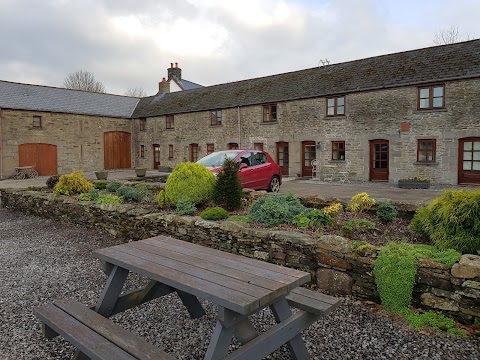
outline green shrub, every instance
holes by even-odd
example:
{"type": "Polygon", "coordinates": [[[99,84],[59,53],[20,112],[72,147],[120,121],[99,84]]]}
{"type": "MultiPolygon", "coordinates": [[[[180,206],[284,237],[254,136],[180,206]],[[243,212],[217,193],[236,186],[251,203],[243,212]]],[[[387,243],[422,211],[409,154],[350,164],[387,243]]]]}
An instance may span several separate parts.
{"type": "Polygon", "coordinates": [[[109,183],[110,182],[104,181],[96,181],[94,184],[96,189],[97,189],[101,190],[106,189],[106,188],[109,183]]]}
{"type": "Polygon", "coordinates": [[[204,165],[188,162],[177,165],[167,180],[165,185],[166,199],[171,203],[176,205],[180,199],[188,199],[195,204],[204,203],[211,199],[215,185],[215,177],[204,165]]]}
{"type": "Polygon", "coordinates": [[[324,227],[322,226],[333,224],[334,222],[331,216],[321,209],[309,209],[294,217],[292,223],[300,227],[305,228],[309,228],[324,227]]]}
{"type": "Polygon", "coordinates": [[[60,194],[67,195],[79,194],[87,192],[94,188],[94,184],[90,182],[83,176],[83,173],[80,169],[69,174],[61,176],[58,182],[55,186],[55,192],[60,194]]]}
{"type": "Polygon", "coordinates": [[[137,184],[134,188],[138,191],[141,196],[142,200],[147,200],[151,199],[151,198],[152,193],[151,192],[146,185],[142,184],[137,184]]]}
{"type": "Polygon", "coordinates": [[[179,215],[193,215],[196,211],[197,210],[194,203],[188,199],[180,199],[177,203],[175,212],[179,215]]]}
{"type": "Polygon", "coordinates": [[[141,202],[144,196],[142,192],[135,188],[134,188],[127,186],[122,186],[118,188],[116,192],[118,196],[120,196],[126,201],[141,202]]]}
{"type": "Polygon", "coordinates": [[[166,205],[166,198],[165,191],[163,190],[161,190],[157,195],[155,199],[155,200],[160,208],[164,208],[166,205]]]}
{"type": "Polygon", "coordinates": [[[119,187],[120,188],[122,185],[122,183],[115,181],[113,182],[109,182],[106,186],[106,190],[110,192],[115,193],[119,187]]]}
{"type": "Polygon", "coordinates": [[[225,207],[229,210],[235,210],[240,208],[242,204],[241,200],[243,195],[243,188],[238,173],[239,164],[230,159],[225,159],[222,170],[218,172],[213,194],[213,199],[215,203],[225,207]]]}
{"type": "Polygon", "coordinates": [[[123,203],[123,199],[120,197],[116,195],[108,194],[101,194],[95,201],[96,203],[101,204],[119,204],[123,203]]]}
{"type": "Polygon", "coordinates": [[[364,219],[358,218],[360,219],[354,218],[356,219],[351,219],[346,222],[343,227],[342,230],[348,233],[351,233],[355,231],[366,232],[364,231],[372,230],[376,229],[376,224],[366,219],[364,219]]]}
{"type": "Polygon", "coordinates": [[[100,196],[98,190],[98,189],[93,188],[95,189],[91,189],[88,193],[83,193],[81,194],[76,198],[80,201],[91,201],[95,200],[100,196]]]}
{"type": "Polygon", "coordinates": [[[432,311],[428,311],[424,313],[419,313],[406,308],[401,313],[405,318],[416,330],[420,330],[425,327],[443,330],[451,334],[464,335],[467,333],[463,330],[454,328],[455,324],[455,320],[451,319],[440,313],[432,311]]]}
{"type": "Polygon", "coordinates": [[[370,198],[366,192],[361,193],[357,194],[351,198],[351,202],[347,205],[347,210],[356,213],[360,213],[368,210],[375,204],[375,200],[370,198]]]}
{"type": "Polygon", "coordinates": [[[388,202],[382,202],[378,204],[378,205],[376,213],[377,218],[381,220],[383,222],[390,222],[398,216],[398,211],[396,207],[392,203],[388,202]]]}
{"type": "Polygon", "coordinates": [[[480,249],[480,190],[473,191],[461,190],[446,190],[443,195],[436,198],[426,207],[419,209],[412,220],[410,228],[419,234],[427,236],[439,249],[453,249],[465,253],[477,254],[480,249]]]}
{"type": "Polygon", "coordinates": [[[248,216],[237,215],[233,215],[228,218],[229,221],[239,222],[250,223],[252,221],[250,217],[248,216]]]}
{"type": "Polygon", "coordinates": [[[255,222],[269,226],[273,226],[284,223],[291,224],[295,216],[305,211],[305,207],[301,204],[299,199],[290,193],[289,195],[267,195],[260,198],[253,204],[249,214],[250,218],[255,222]]]}
{"type": "Polygon", "coordinates": [[[208,220],[222,220],[228,218],[229,214],[226,210],[220,207],[212,207],[204,210],[200,215],[203,219],[208,220]]]}

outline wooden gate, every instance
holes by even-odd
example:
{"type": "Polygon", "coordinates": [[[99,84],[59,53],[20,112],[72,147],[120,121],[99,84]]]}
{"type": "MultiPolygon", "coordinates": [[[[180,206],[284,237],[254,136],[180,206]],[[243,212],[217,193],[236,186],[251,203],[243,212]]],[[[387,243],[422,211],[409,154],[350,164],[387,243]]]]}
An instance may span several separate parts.
{"type": "Polygon", "coordinates": [[[19,144],[19,166],[34,166],[39,175],[43,176],[54,175],[58,173],[57,154],[57,145],[38,143],[19,144]]]}
{"type": "Polygon", "coordinates": [[[458,181],[459,184],[480,184],[480,138],[465,138],[459,140],[459,158],[458,181]]]}
{"type": "Polygon", "coordinates": [[[312,161],[316,159],[316,154],[315,141],[306,141],[302,142],[302,177],[312,177],[312,161]]]}
{"type": "Polygon", "coordinates": [[[111,132],[104,132],[104,169],[118,169],[131,168],[131,134],[126,132],[113,131],[111,132]]]}
{"type": "Polygon", "coordinates": [[[371,140],[370,143],[370,162],[369,181],[389,181],[389,144],[388,140],[371,140]]]}

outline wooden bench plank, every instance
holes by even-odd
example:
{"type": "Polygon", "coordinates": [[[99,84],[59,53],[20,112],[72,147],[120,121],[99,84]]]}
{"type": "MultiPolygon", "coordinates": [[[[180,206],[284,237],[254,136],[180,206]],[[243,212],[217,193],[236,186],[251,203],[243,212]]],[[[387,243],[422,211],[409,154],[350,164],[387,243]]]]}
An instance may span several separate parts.
{"type": "Polygon", "coordinates": [[[54,303],[41,306],[34,309],[35,315],[43,322],[75,346],[83,353],[87,356],[93,359],[113,359],[130,360],[134,359],[151,360],[174,360],[174,357],[164,352],[160,349],[124,329],[85,306],[72,300],[61,300],[54,303]]]}
{"type": "Polygon", "coordinates": [[[138,258],[129,254],[116,250],[117,247],[110,247],[96,253],[96,257],[108,262],[112,262],[139,274],[167,285],[213,302],[220,305],[242,314],[247,314],[258,309],[259,305],[258,299],[248,295],[199,278],[191,274],[187,274],[179,272],[144,259],[138,258]]]}
{"type": "Polygon", "coordinates": [[[303,288],[299,288],[293,290],[286,298],[289,304],[290,305],[299,309],[307,311],[315,314],[324,316],[327,315],[340,306],[341,300],[324,294],[303,288]]]}

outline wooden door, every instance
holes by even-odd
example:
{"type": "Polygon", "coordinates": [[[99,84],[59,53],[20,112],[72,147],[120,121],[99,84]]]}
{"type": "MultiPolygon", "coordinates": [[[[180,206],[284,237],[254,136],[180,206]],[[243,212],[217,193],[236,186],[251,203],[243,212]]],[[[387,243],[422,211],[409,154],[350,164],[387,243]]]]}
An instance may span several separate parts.
{"type": "Polygon", "coordinates": [[[480,184],[480,138],[465,138],[459,140],[459,155],[458,178],[458,184],[480,184]]]}
{"type": "Polygon", "coordinates": [[[198,145],[197,143],[193,143],[189,145],[189,155],[190,159],[188,159],[192,162],[196,162],[198,159],[198,145]]]}
{"type": "Polygon", "coordinates": [[[131,168],[131,137],[130,133],[115,131],[110,132],[104,132],[104,169],[116,169],[131,168]]]}
{"type": "Polygon", "coordinates": [[[389,144],[388,140],[371,140],[370,143],[370,162],[369,181],[389,181],[389,144]]]}
{"type": "Polygon", "coordinates": [[[239,147],[238,143],[228,143],[227,146],[228,149],[231,150],[235,150],[239,149],[239,147]]]}
{"type": "Polygon", "coordinates": [[[58,173],[57,152],[57,145],[38,143],[30,143],[28,144],[23,144],[19,145],[19,166],[34,166],[39,175],[43,176],[54,175],[58,173]]]}
{"type": "Polygon", "coordinates": [[[316,159],[316,154],[315,141],[306,141],[302,142],[302,177],[312,177],[312,161],[316,159]]]}
{"type": "Polygon", "coordinates": [[[276,145],[276,151],[277,157],[276,161],[278,165],[279,165],[281,169],[282,175],[287,176],[289,175],[289,147],[288,142],[277,142],[276,145]]]}
{"type": "Polygon", "coordinates": [[[160,164],[160,145],[156,144],[153,144],[153,167],[154,169],[158,169],[160,164]]]}

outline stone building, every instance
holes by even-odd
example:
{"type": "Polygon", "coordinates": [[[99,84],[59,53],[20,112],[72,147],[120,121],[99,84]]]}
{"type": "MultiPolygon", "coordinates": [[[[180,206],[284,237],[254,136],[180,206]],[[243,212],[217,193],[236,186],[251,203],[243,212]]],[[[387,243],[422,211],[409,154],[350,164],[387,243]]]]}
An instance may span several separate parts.
{"type": "MultiPolygon", "coordinates": [[[[182,161],[193,161],[211,152],[228,148],[254,148],[267,150],[282,167],[285,176],[312,176],[312,161],[317,158],[319,169],[314,176],[326,177],[330,168],[339,173],[346,173],[350,180],[397,182],[400,179],[418,176],[431,179],[433,183],[455,184],[480,183],[480,39],[449,45],[431,47],[253,79],[175,92],[170,92],[171,81],[163,81],[159,85],[158,95],[137,99],[119,97],[125,110],[122,114],[104,112],[95,115],[84,111],[91,105],[86,103],[80,106],[83,112],[62,116],[61,108],[44,109],[64,130],[51,135],[51,144],[59,133],[73,139],[62,145],[62,155],[57,157],[59,172],[68,170],[75,163],[89,171],[96,167],[109,167],[107,152],[114,145],[109,145],[104,134],[111,131],[130,133],[132,167],[141,164],[154,169],[161,164],[173,166],[182,161]],[[67,120],[92,115],[92,122],[111,126],[106,129],[81,129],[79,124],[74,131],[67,120]],[[85,138],[95,138],[96,161],[87,160],[85,152],[93,152],[85,138]],[[76,156],[63,154],[63,145],[76,156]]],[[[21,129],[35,116],[20,107],[12,109],[6,106],[0,81],[2,157],[6,174],[17,166],[22,145],[31,141],[41,143],[43,138],[38,136],[33,141],[28,136],[33,130],[21,129]],[[23,124],[14,118],[23,116],[23,124]]],[[[88,94],[113,102],[114,95],[88,94]]],[[[169,73],[179,67],[172,64],[169,73]]]]}

